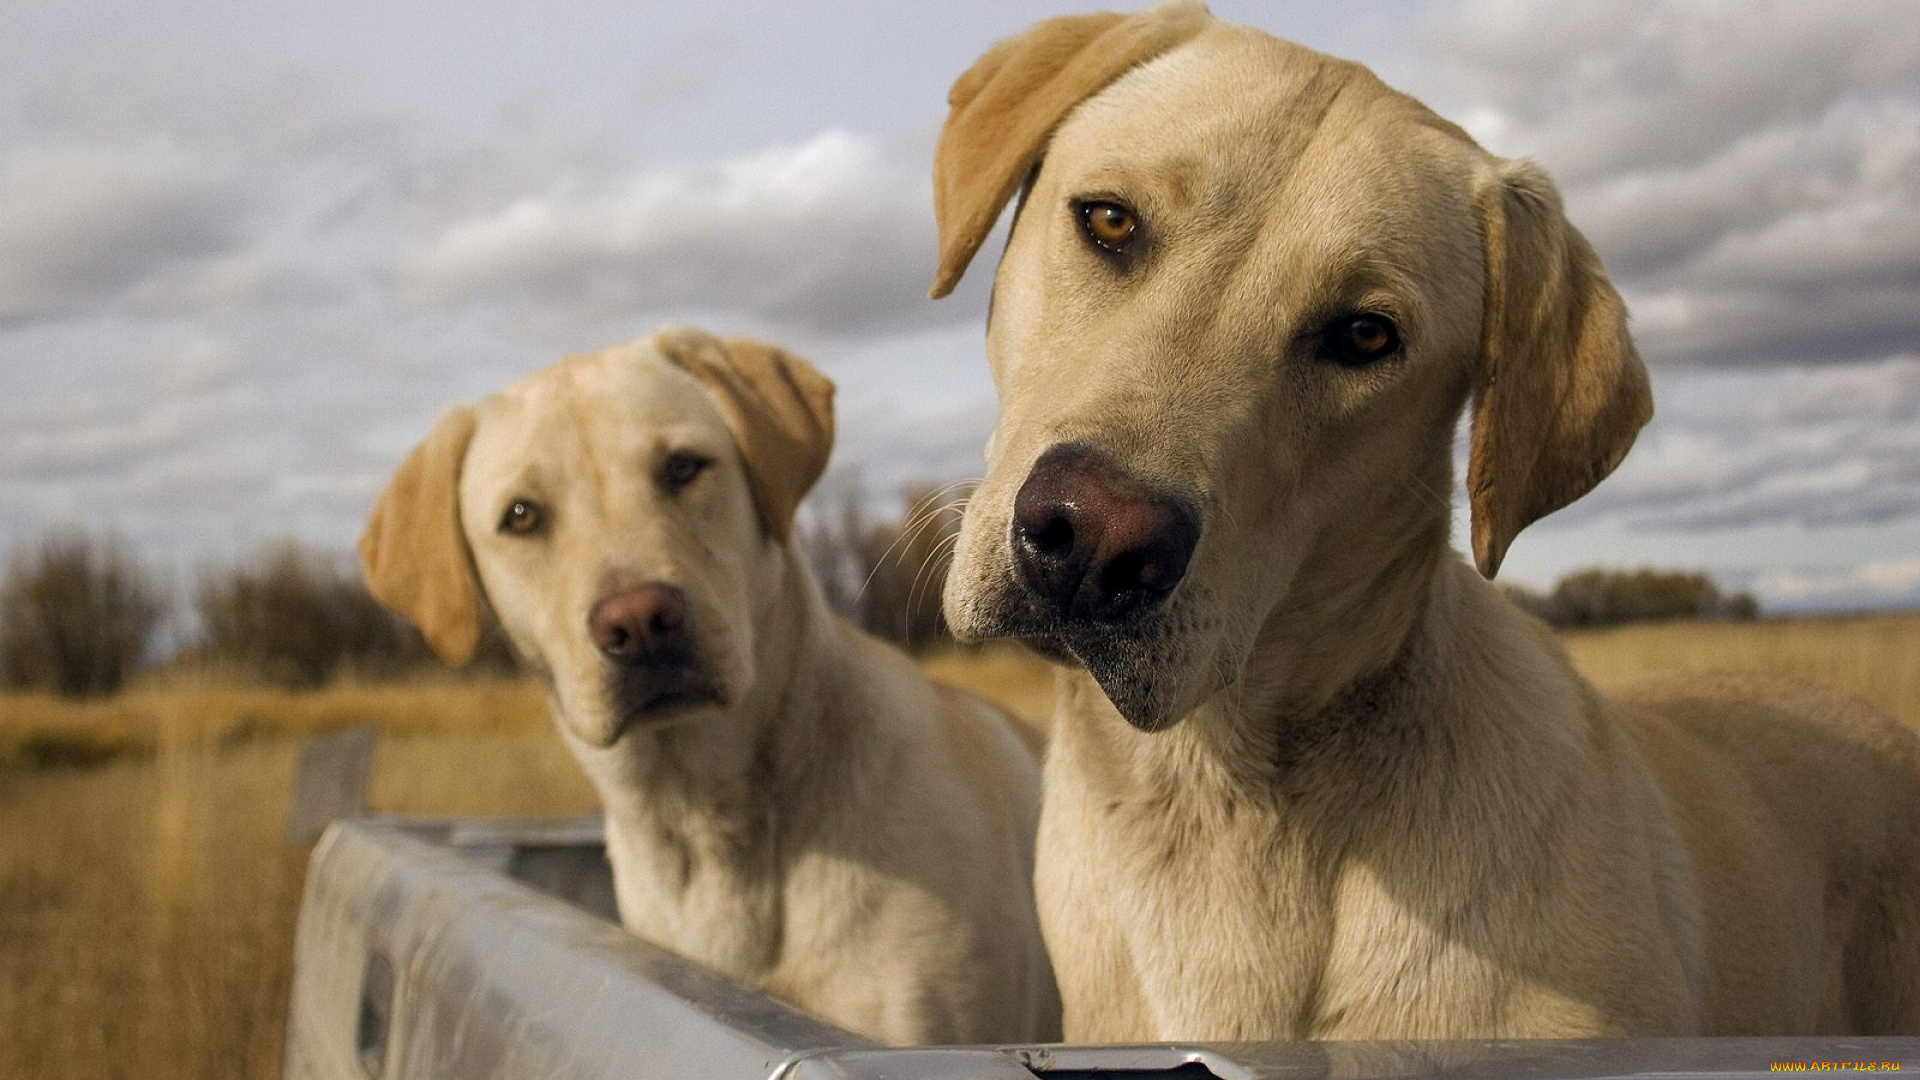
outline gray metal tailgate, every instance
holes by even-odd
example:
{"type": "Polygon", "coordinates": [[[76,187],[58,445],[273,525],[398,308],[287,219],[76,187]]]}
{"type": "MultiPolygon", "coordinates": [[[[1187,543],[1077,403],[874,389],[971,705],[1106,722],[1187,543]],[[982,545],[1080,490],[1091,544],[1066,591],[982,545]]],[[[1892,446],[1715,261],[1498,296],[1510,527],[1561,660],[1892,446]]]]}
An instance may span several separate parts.
{"type": "Polygon", "coordinates": [[[1426,1077],[1545,1080],[1633,1077],[1754,1078],[1794,1063],[1816,1072],[1920,1070],[1920,1038],[1618,1040],[1574,1042],[1311,1043],[1211,1045],[883,1048],[748,990],[623,932],[614,920],[611,886],[597,821],[416,821],[365,819],[332,825],[314,853],[301,912],[287,1053],[287,1080],[610,1080],[616,1078],[851,1080],[1094,1080],[1396,1080],[1426,1077]]]}

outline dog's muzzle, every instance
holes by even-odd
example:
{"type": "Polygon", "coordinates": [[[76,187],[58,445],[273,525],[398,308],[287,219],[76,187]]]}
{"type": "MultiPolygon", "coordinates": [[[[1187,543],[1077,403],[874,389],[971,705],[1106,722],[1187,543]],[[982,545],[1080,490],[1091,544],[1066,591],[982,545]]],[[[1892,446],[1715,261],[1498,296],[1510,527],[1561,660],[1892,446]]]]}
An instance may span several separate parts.
{"type": "Polygon", "coordinates": [[[609,687],[614,712],[619,718],[614,736],[635,722],[660,719],[691,705],[724,704],[724,695],[700,662],[693,625],[693,613],[684,592],[676,586],[655,582],[632,587],[605,596],[591,608],[587,627],[593,643],[609,664],[609,687]]]}
{"type": "Polygon", "coordinates": [[[1173,722],[1172,706],[1191,625],[1178,606],[1170,602],[1185,577],[1202,533],[1201,517],[1190,500],[1170,494],[1129,474],[1101,453],[1070,442],[1050,448],[1036,462],[1015,497],[1009,532],[1013,582],[992,623],[999,632],[1016,636],[1046,656],[1083,665],[1130,724],[1149,732],[1173,722]]]}

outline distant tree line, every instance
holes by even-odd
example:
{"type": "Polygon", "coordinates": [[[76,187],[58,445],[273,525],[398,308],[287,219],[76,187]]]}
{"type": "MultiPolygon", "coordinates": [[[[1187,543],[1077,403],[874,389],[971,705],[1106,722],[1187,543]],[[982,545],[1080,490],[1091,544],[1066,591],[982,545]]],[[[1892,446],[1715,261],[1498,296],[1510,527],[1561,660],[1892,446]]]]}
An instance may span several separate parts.
{"type": "Polygon", "coordinates": [[[1647,568],[1624,570],[1588,568],[1564,576],[1544,594],[1516,585],[1503,586],[1508,597],[1518,606],[1551,625],[1564,628],[1591,628],[1641,622],[1683,619],[1750,620],[1759,616],[1759,602],[1750,592],[1724,592],[1707,574],[1696,571],[1666,571],[1647,568]]]}
{"type": "MultiPolygon", "coordinates": [[[[0,687],[38,689],[75,697],[112,695],[139,671],[164,667],[197,667],[239,679],[292,688],[316,688],[344,675],[375,679],[399,676],[434,663],[419,633],[371,599],[350,558],[285,541],[270,544],[240,565],[203,571],[187,602],[198,627],[167,656],[156,656],[161,631],[180,608],[157,574],[119,539],[64,530],[18,546],[10,553],[0,585],[0,687]]],[[[475,665],[484,671],[512,669],[511,653],[494,634],[485,639],[475,665]]]]}
{"type": "MultiPolygon", "coordinates": [[[[188,599],[191,620],[170,619],[180,610],[154,571],[117,538],[62,531],[19,545],[9,554],[0,583],[0,686],[79,696],[112,695],[140,670],[195,666],[239,679],[295,688],[319,687],[344,676],[370,679],[397,678],[439,665],[415,629],[371,599],[350,556],[285,541],[270,544],[236,566],[203,569],[188,599]],[[156,656],[161,629],[176,627],[170,655],[156,656]]],[[[902,494],[898,516],[877,516],[856,482],[815,498],[799,530],[799,541],[832,607],[873,634],[919,651],[951,640],[941,614],[941,598],[968,488],[914,488],[902,494]]],[[[1588,569],[1564,577],[1544,594],[1506,585],[1512,601],[1556,627],[1593,627],[1662,619],[1752,619],[1759,606],[1749,593],[1723,591],[1703,572],[1588,569]]],[[[515,659],[497,631],[485,634],[473,667],[490,673],[515,670],[515,659]]]]}
{"type": "MultiPolygon", "coordinates": [[[[184,650],[181,659],[270,684],[294,688],[317,688],[345,675],[368,679],[394,678],[437,663],[418,631],[375,601],[365,587],[355,563],[345,556],[318,552],[287,540],[271,543],[241,566],[202,575],[193,601],[202,631],[196,643],[184,650]]],[[[516,666],[510,652],[498,634],[485,635],[473,663],[479,670],[506,671],[516,666]]]]}

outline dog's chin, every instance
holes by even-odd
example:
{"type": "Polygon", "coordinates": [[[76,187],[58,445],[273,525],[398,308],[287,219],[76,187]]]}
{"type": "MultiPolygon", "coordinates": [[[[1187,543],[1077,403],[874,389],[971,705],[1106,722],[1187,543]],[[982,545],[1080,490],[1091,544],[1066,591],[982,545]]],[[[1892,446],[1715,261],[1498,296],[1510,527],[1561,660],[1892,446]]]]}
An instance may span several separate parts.
{"type": "Polygon", "coordinates": [[[697,668],[677,668],[662,670],[639,668],[623,672],[613,678],[609,687],[612,711],[618,718],[614,731],[616,740],[627,731],[665,726],[707,710],[724,707],[730,698],[720,680],[697,668]]]}
{"type": "Polygon", "coordinates": [[[1071,634],[1061,642],[1067,650],[1085,668],[1118,714],[1132,727],[1147,734],[1164,731],[1176,726],[1186,713],[1183,703],[1183,681],[1167,674],[1184,666],[1163,655],[1164,650],[1154,649],[1139,641],[1125,636],[1096,631],[1071,634]]]}
{"type": "Polygon", "coordinates": [[[721,682],[697,671],[669,673],[634,671],[619,673],[609,678],[595,706],[584,711],[588,722],[567,724],[582,742],[599,749],[609,749],[636,732],[666,729],[728,705],[730,698],[721,682]]]}
{"type": "Polygon", "coordinates": [[[1086,669],[1123,719],[1141,732],[1160,732],[1175,726],[1187,711],[1187,679],[1167,674],[1188,670],[1183,639],[1173,628],[1173,620],[1161,612],[1118,625],[1064,621],[1010,589],[996,597],[993,603],[975,609],[965,640],[1010,636],[1050,661],[1086,669]]]}

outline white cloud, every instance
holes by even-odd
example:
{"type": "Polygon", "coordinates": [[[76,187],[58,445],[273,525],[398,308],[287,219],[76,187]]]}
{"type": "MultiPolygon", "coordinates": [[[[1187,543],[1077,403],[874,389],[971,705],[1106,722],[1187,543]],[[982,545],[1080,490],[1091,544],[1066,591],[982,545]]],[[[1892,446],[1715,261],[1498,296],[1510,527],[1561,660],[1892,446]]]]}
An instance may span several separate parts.
{"type": "Polygon", "coordinates": [[[402,294],[420,305],[502,304],[524,325],[537,328],[601,324],[685,312],[730,312],[806,335],[846,336],[969,315],[970,308],[932,306],[924,297],[934,252],[929,182],[923,165],[891,160],[871,138],[830,130],[800,144],[710,163],[646,169],[599,181],[558,180],[547,189],[454,222],[404,253],[398,263],[402,294]]]}
{"type": "Polygon", "coordinates": [[[1765,605],[1783,608],[1836,608],[1920,603],[1920,557],[1875,561],[1843,569],[1789,569],[1764,572],[1754,577],[1751,587],[1765,605]]]}
{"type": "Polygon", "coordinates": [[[0,92],[0,318],[15,323],[112,317],[193,318],[331,305],[376,282],[398,227],[395,207],[402,188],[420,172],[414,158],[447,154],[445,147],[378,112],[350,103],[318,80],[292,72],[260,70],[244,62],[211,70],[151,58],[122,65],[85,61],[11,99],[0,92]]]}
{"type": "Polygon", "coordinates": [[[1759,129],[1814,122],[1838,101],[1893,89],[1908,90],[1920,69],[1920,10],[1907,0],[1866,0],[1813,6],[1784,0],[1585,0],[1557,5],[1518,0],[1465,0],[1436,8],[1428,27],[1430,39],[1489,114],[1501,120],[1504,153],[1538,155],[1572,181],[1694,162],[1719,154],[1759,129]]]}
{"type": "Polygon", "coordinates": [[[130,467],[148,458],[202,440],[209,430],[245,428],[247,416],[260,408],[260,400],[252,388],[232,386],[209,393],[167,395],[156,400],[139,396],[91,397],[68,403],[21,407],[9,410],[0,426],[0,450],[14,476],[56,478],[76,472],[98,472],[130,467]]]}
{"type": "Polygon", "coordinates": [[[21,319],[81,311],[174,259],[217,251],[236,240],[232,222],[237,200],[226,184],[232,168],[164,137],[149,137],[125,143],[53,142],[11,148],[0,160],[0,319],[21,319]]]}
{"type": "MultiPolygon", "coordinates": [[[[1843,102],[1811,123],[1760,127],[1746,132],[1721,151],[1660,167],[1624,168],[1588,179],[1574,187],[1582,229],[1603,248],[1615,272],[1645,273],[1704,257],[1713,258],[1729,242],[1740,244],[1751,233],[1812,221],[1845,229],[1892,216],[1912,196],[1920,169],[1920,101],[1843,102]]],[[[1832,237],[1818,236],[1802,252],[1828,250],[1832,237]]]]}
{"type": "Polygon", "coordinates": [[[154,381],[162,392],[169,395],[188,395],[202,392],[225,384],[244,371],[244,359],[231,340],[203,332],[193,332],[152,358],[148,365],[154,381]]]}
{"type": "Polygon", "coordinates": [[[172,265],[160,268],[129,290],[126,299],[131,310],[150,315],[195,315],[218,311],[250,312],[280,306],[318,306],[342,299],[349,290],[339,281],[308,267],[298,267],[257,248],[207,259],[177,261],[172,265]]]}
{"type": "Polygon", "coordinates": [[[1920,357],[1904,356],[1871,363],[1749,374],[1671,374],[1655,378],[1656,416],[1618,471],[1588,497],[1550,520],[1564,526],[1613,521],[1634,529],[1713,531],[1785,523],[1822,527],[1859,523],[1907,522],[1920,529],[1920,357]]]}
{"type": "Polygon", "coordinates": [[[1920,7],[1907,0],[1857,0],[1845,4],[1737,3],[1730,0],[1590,0],[1569,4],[1466,0],[1433,9],[1430,44],[1463,102],[1460,114],[1497,154],[1536,156],[1565,186],[1570,214],[1594,242],[1633,305],[1642,349],[1657,364],[1762,365],[1861,360],[1908,348],[1920,335],[1920,7]]]}

